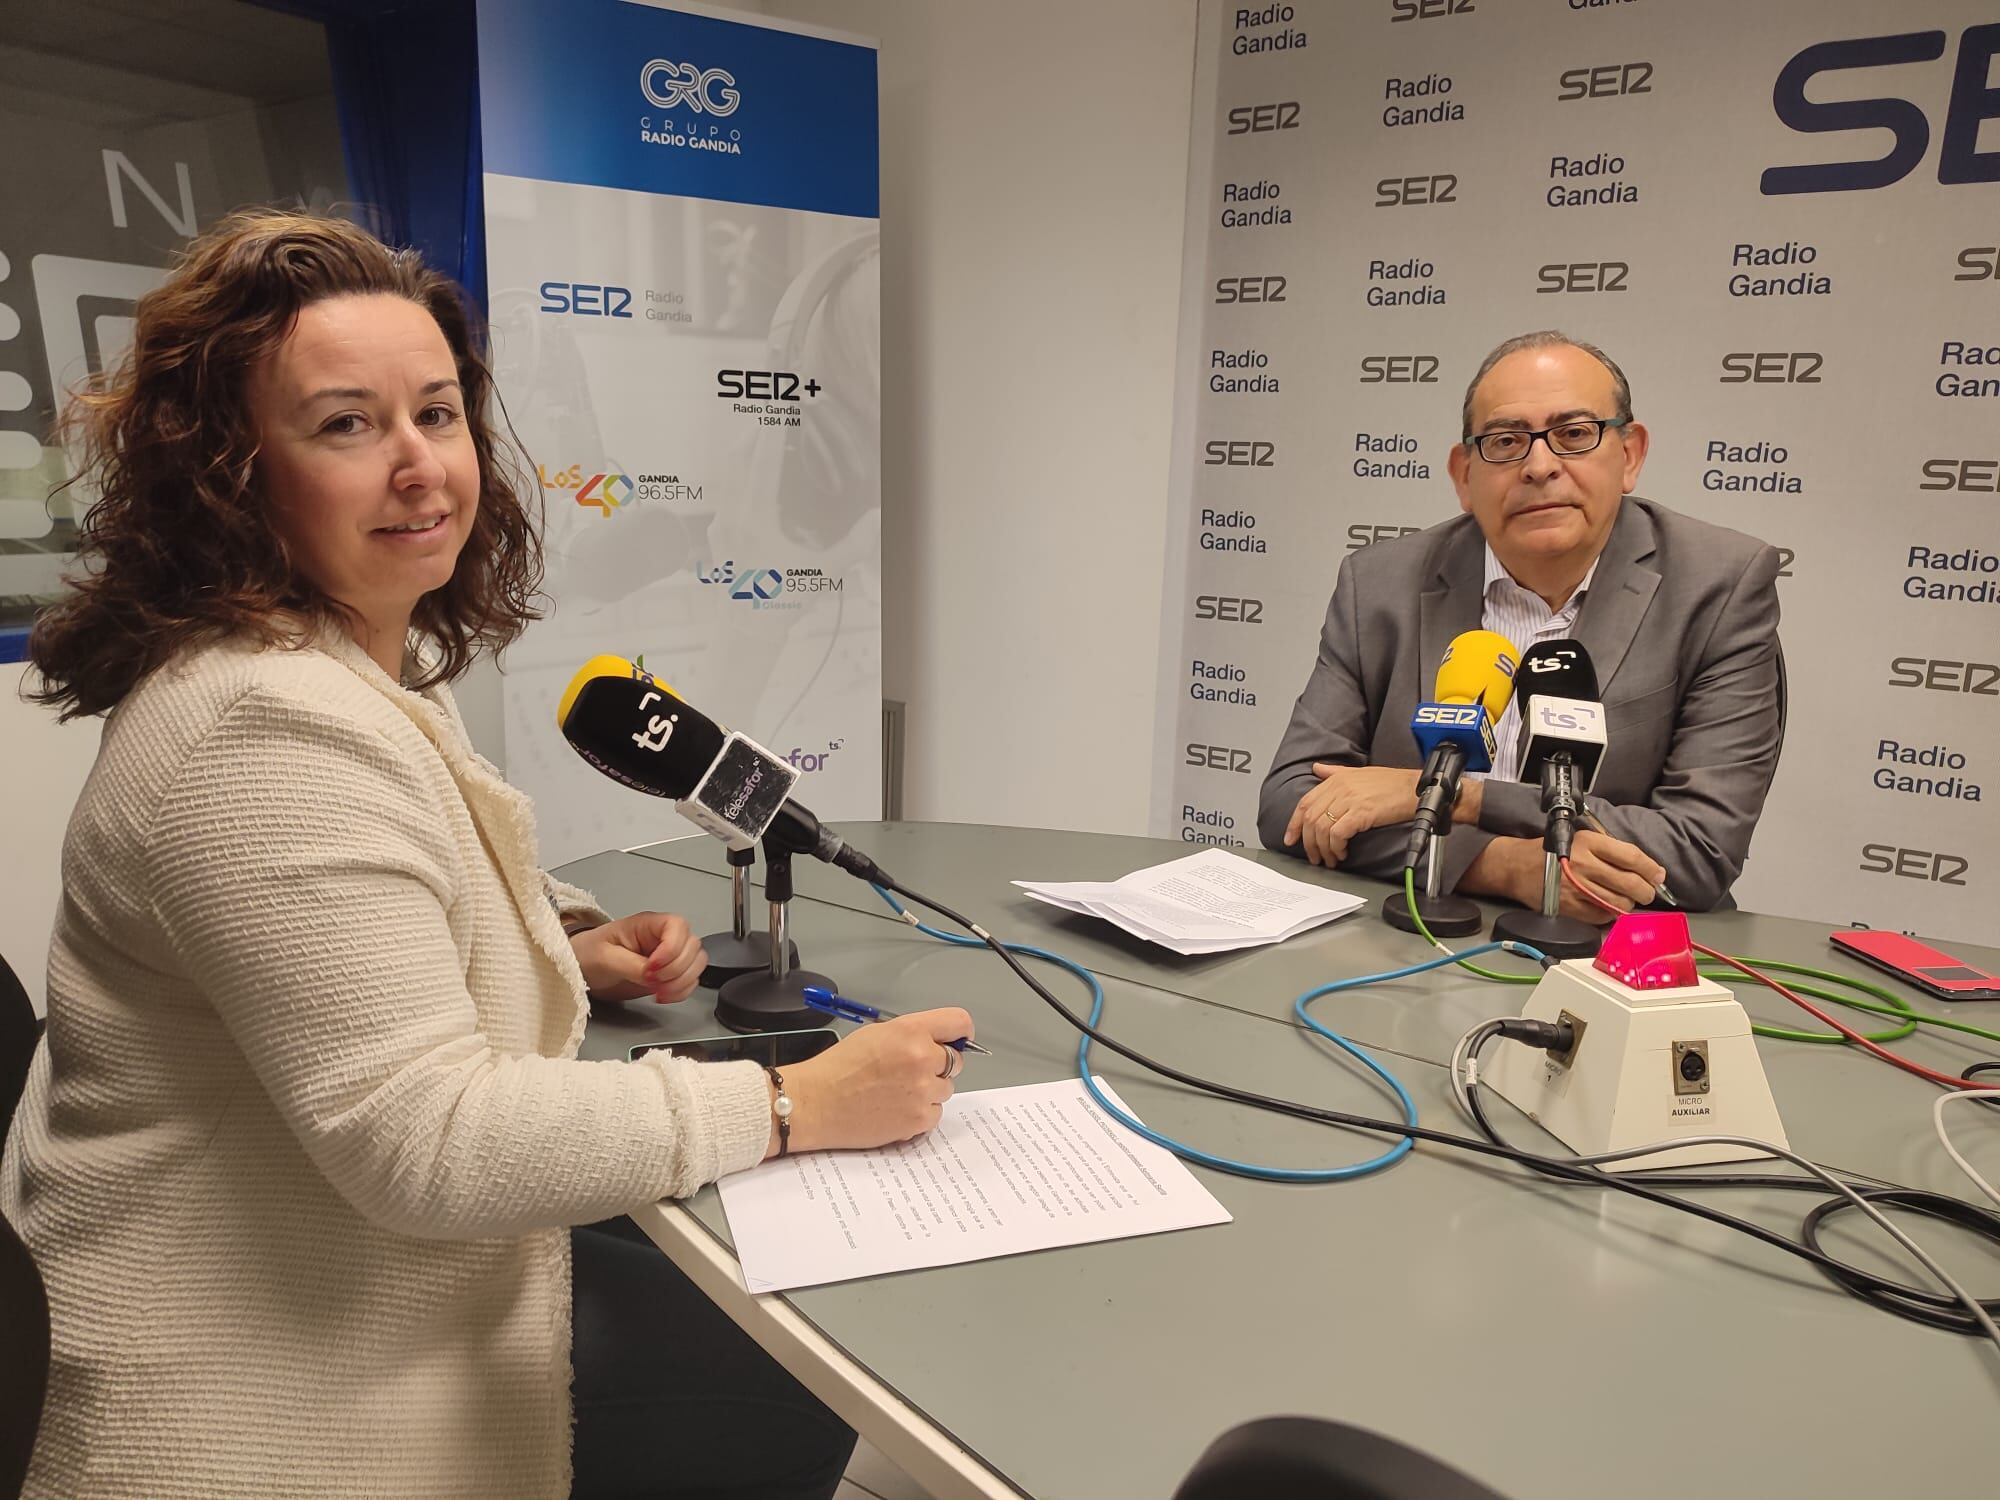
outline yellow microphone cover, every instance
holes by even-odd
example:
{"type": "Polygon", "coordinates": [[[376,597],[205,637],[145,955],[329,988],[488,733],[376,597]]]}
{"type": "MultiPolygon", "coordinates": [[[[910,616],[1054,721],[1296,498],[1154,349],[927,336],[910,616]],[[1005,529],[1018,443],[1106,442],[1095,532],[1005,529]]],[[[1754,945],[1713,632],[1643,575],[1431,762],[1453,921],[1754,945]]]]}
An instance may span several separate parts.
{"type": "Polygon", "coordinates": [[[601,678],[636,679],[651,682],[669,695],[673,690],[627,659],[609,654],[602,654],[593,658],[578,670],[567,687],[559,703],[556,716],[558,727],[566,724],[580,694],[588,683],[601,678]]]}
{"type": "Polygon", "coordinates": [[[1434,701],[1445,703],[1480,703],[1486,710],[1490,721],[1498,722],[1513,694],[1519,653],[1512,643],[1496,633],[1482,630],[1461,633],[1448,645],[1437,672],[1434,701]]]}

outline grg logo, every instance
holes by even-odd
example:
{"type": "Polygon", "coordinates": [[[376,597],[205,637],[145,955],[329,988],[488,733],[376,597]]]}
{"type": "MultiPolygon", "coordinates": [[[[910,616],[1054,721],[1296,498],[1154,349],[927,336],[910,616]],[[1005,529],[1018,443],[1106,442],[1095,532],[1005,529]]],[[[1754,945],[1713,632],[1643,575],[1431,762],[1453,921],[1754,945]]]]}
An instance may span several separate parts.
{"type": "Polygon", "coordinates": [[[694,65],[655,58],[644,65],[640,77],[641,89],[648,101],[663,110],[685,105],[697,113],[707,113],[720,118],[734,113],[742,100],[733,75],[720,68],[702,70],[694,65]]]}

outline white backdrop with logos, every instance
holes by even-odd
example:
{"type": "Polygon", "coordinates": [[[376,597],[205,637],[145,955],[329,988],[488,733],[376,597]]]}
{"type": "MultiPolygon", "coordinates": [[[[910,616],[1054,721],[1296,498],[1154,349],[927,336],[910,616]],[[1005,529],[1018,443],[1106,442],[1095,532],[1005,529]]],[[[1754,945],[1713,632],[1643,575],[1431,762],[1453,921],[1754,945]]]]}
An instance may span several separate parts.
{"type": "Polygon", "coordinates": [[[638,659],[705,714],[756,739],[806,772],[798,795],[826,818],[879,817],[881,789],[879,323],[874,48],[795,27],[596,0],[581,8],[548,0],[507,0],[480,6],[487,251],[497,379],[546,505],[548,619],[532,627],[503,659],[506,774],[535,800],[546,863],[692,831],[671,809],[598,777],[560,739],[553,712],[574,670],[598,652],[638,659]],[[543,88],[556,50],[597,97],[579,113],[575,91],[543,88]],[[798,111],[814,111],[825,136],[800,146],[798,111]],[[820,171],[812,152],[834,152],[838,171],[820,171]]]}
{"type": "Polygon", "coordinates": [[[1202,5],[1195,86],[1153,832],[1192,841],[1254,842],[1257,788],[1310,666],[1334,573],[1347,551],[1457,514],[1445,465],[1465,385],[1486,350],[1513,333],[1554,326],[1603,346],[1626,370],[1654,445],[1639,493],[1778,546],[1791,705],[1787,744],[1737,898],[1746,908],[1988,940],[2000,884],[2000,501],[2000,247],[2000,123],[2000,85],[1988,88],[2000,27],[1981,0],[1764,0],[1536,0],[1301,0],[1276,6],[1202,5]]]}

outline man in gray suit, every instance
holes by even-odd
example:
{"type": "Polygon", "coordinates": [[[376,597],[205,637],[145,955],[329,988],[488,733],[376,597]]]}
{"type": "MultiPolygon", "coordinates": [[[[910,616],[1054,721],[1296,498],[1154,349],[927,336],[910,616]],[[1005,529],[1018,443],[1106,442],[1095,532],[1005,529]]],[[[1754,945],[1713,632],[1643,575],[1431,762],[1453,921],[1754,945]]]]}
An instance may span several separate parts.
{"type": "MultiPolygon", "coordinates": [[[[1380,878],[1400,877],[1420,762],[1409,726],[1415,706],[1428,698],[1444,647],[1461,632],[1491,628],[1524,651],[1537,641],[1574,636],[1589,650],[1606,708],[1608,748],[1588,805],[1606,831],[1577,833],[1571,869],[1619,911],[1650,902],[1662,881],[1690,909],[1715,908],[1740,872],[1777,760],[1782,724],[1776,551],[1764,543],[1631,495],[1648,453],[1648,432],[1632,418],[1628,382],[1604,352],[1552,331],[1512,338],[1486,359],[1466,393],[1462,442],[1448,464],[1464,515],[1419,533],[1360,549],[1342,562],[1316,660],[1261,791],[1258,831],[1265,845],[1380,878]]],[[[1510,704],[1493,777],[1464,779],[1440,888],[1539,905],[1543,859],[1539,789],[1513,780],[1519,706],[1510,704]]],[[[1564,885],[1563,911],[1589,921],[1610,918],[1564,885]]]]}

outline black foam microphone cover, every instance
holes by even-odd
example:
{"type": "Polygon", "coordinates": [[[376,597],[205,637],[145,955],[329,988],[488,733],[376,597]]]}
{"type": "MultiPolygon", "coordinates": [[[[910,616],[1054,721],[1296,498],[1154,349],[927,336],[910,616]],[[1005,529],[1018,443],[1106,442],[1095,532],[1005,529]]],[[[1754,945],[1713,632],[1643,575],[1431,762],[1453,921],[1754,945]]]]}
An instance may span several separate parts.
{"type": "Polygon", "coordinates": [[[1575,639],[1565,638],[1532,645],[1522,656],[1517,678],[1517,691],[1525,718],[1529,708],[1529,699],[1540,695],[1593,702],[1599,699],[1599,686],[1588,651],[1575,639]]]}
{"type": "Polygon", "coordinates": [[[634,672],[592,674],[574,690],[560,718],[560,730],[575,749],[600,772],[638,791],[673,800],[687,797],[722,752],[725,735],[720,727],[651,678],[634,672]]]}

